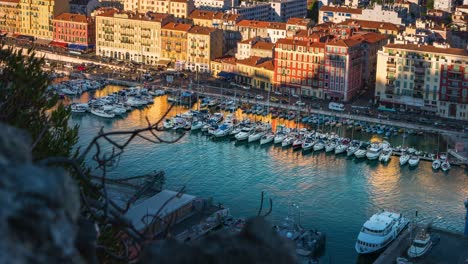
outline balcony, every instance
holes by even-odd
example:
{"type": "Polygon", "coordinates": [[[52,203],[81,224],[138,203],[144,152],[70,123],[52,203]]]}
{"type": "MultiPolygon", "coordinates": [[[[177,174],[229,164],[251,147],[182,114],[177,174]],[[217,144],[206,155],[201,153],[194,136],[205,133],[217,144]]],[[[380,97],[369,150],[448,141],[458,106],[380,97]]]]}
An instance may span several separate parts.
{"type": "Polygon", "coordinates": [[[385,92],[386,95],[393,95],[394,93],[393,89],[386,89],[385,92]]]}
{"type": "Polygon", "coordinates": [[[396,65],[396,61],[387,61],[387,66],[391,67],[391,66],[395,67],[396,65]]]}
{"type": "Polygon", "coordinates": [[[425,71],[425,68],[416,67],[415,69],[415,73],[423,73],[424,75],[425,71]]]}
{"type": "Polygon", "coordinates": [[[387,75],[386,78],[386,79],[390,81],[394,81],[396,79],[394,78],[396,77],[392,76],[387,75]]]}
{"type": "Polygon", "coordinates": [[[414,83],[419,84],[424,84],[424,80],[422,79],[416,79],[415,78],[414,83]]]}
{"type": "Polygon", "coordinates": [[[396,68],[392,68],[388,67],[387,70],[387,72],[394,72],[392,73],[396,72],[396,68]]]}

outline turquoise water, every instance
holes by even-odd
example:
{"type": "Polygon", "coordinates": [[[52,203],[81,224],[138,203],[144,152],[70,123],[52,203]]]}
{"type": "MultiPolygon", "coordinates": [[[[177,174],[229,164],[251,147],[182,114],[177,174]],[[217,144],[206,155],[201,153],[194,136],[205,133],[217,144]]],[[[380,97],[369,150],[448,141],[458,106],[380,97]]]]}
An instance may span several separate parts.
{"type": "MultiPolygon", "coordinates": [[[[298,203],[301,214],[301,223],[307,228],[317,228],[327,234],[327,246],[325,260],[331,263],[354,263],[357,258],[354,248],[355,239],[363,223],[380,208],[393,209],[412,216],[417,209],[420,219],[432,220],[436,226],[462,232],[464,220],[463,199],[468,196],[468,174],[460,168],[453,168],[447,173],[433,172],[430,163],[422,161],[416,169],[399,166],[398,159],[394,157],[387,166],[377,162],[357,161],[345,157],[322,153],[304,154],[272,145],[264,147],[257,144],[238,144],[229,140],[213,140],[200,133],[189,133],[176,144],[152,144],[137,138],[126,150],[117,167],[110,172],[110,177],[121,177],[144,174],[154,170],[165,170],[167,179],[166,188],[176,190],[185,185],[188,193],[204,197],[210,197],[230,208],[232,213],[236,216],[248,217],[257,214],[261,191],[266,191],[266,197],[273,199],[273,211],[269,219],[276,223],[286,216],[290,202],[298,203]]],[[[86,114],[73,116],[71,122],[80,125],[80,146],[85,146],[102,126],[105,131],[141,128],[146,125],[146,117],[155,122],[168,107],[165,97],[158,97],[153,106],[139,110],[135,110],[122,119],[108,120],[86,114]]],[[[438,140],[433,137],[420,137],[419,141],[425,142],[419,148],[434,148],[438,140]]],[[[117,88],[112,87],[98,92],[96,96],[101,96],[117,88]]],[[[168,139],[177,137],[176,133],[167,133],[163,135],[168,139]]],[[[186,109],[174,108],[171,114],[185,112],[186,109]]],[[[86,101],[89,95],[85,94],[79,100],[86,101]]],[[[408,138],[408,141],[417,142],[418,138],[408,138]]],[[[402,141],[401,136],[390,141],[402,141]]]]}

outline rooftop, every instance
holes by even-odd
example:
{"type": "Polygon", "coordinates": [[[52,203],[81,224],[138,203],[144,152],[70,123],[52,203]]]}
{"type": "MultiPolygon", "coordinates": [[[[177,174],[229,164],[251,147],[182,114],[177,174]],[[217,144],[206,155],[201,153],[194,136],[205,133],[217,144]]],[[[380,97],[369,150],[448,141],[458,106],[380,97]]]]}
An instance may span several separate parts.
{"type": "Polygon", "coordinates": [[[168,30],[182,31],[187,32],[191,29],[192,25],[190,24],[178,23],[170,22],[161,28],[161,29],[168,30]]]}
{"type": "Polygon", "coordinates": [[[304,40],[286,39],[279,39],[276,43],[276,47],[280,46],[279,45],[279,44],[290,45],[306,47],[312,47],[323,48],[325,47],[325,43],[317,42],[313,42],[304,40]]]}
{"type": "Polygon", "coordinates": [[[196,10],[195,10],[190,13],[189,18],[194,19],[200,19],[211,20],[216,19],[220,20],[233,21],[237,21],[240,17],[240,15],[236,14],[230,14],[222,12],[216,11],[196,10]]]}
{"type": "Polygon", "coordinates": [[[336,39],[331,41],[326,44],[332,46],[350,47],[358,45],[362,43],[362,41],[350,38],[346,39],[336,39]]]}
{"type": "Polygon", "coordinates": [[[150,220],[151,222],[151,217],[144,219],[144,216],[149,214],[149,215],[157,213],[160,209],[159,217],[163,217],[168,215],[172,213],[178,209],[192,202],[196,197],[191,195],[185,194],[181,194],[180,196],[176,196],[177,192],[172,191],[168,190],[163,190],[157,194],[152,197],[145,200],[142,203],[135,205],[129,209],[125,215],[125,217],[129,218],[132,223],[138,231],[145,228],[146,224],[142,220],[146,220],[147,225],[150,220]],[[168,203],[164,206],[166,202],[168,203]],[[172,199],[168,202],[167,202],[170,199],[172,199]]]}
{"type": "Polygon", "coordinates": [[[306,18],[299,18],[293,17],[289,19],[288,20],[286,23],[287,24],[303,26],[308,26],[310,24],[311,20],[306,18]]]}
{"type": "Polygon", "coordinates": [[[251,47],[254,49],[255,49],[272,50],[273,50],[273,49],[275,45],[272,43],[260,41],[258,41],[251,47]]]}
{"type": "Polygon", "coordinates": [[[250,57],[245,59],[239,60],[238,59],[237,64],[241,64],[249,66],[257,66],[259,64],[264,62],[264,58],[256,56],[252,56],[250,57]]]}
{"type": "Polygon", "coordinates": [[[14,3],[19,4],[20,0],[0,0],[0,3],[14,3]]]}
{"type": "Polygon", "coordinates": [[[83,23],[87,23],[91,21],[91,19],[87,17],[88,16],[82,14],[66,13],[62,13],[54,18],[54,20],[66,21],[71,22],[83,23]]]}
{"type": "Polygon", "coordinates": [[[428,45],[406,44],[388,44],[384,47],[387,49],[399,49],[411,51],[415,51],[431,53],[446,54],[458,56],[464,56],[468,57],[468,51],[463,49],[449,48],[439,48],[432,46],[428,45]]]}
{"type": "Polygon", "coordinates": [[[235,57],[231,56],[222,56],[224,57],[219,57],[212,60],[214,61],[222,63],[226,63],[235,65],[237,61],[237,59],[235,57]]]}
{"type": "Polygon", "coordinates": [[[338,12],[356,14],[362,14],[362,9],[346,7],[334,6],[327,6],[325,5],[320,8],[320,11],[329,12],[338,12]]]}
{"type": "Polygon", "coordinates": [[[218,29],[213,28],[198,26],[193,26],[193,27],[189,29],[189,33],[192,34],[209,35],[213,32],[217,30],[218,29]]]}
{"type": "Polygon", "coordinates": [[[386,211],[374,214],[371,218],[364,223],[364,227],[372,230],[376,230],[380,231],[385,229],[388,226],[395,220],[399,218],[401,215],[399,214],[386,211]]]}
{"type": "Polygon", "coordinates": [[[256,28],[264,28],[277,29],[286,30],[286,23],[278,22],[259,21],[255,20],[242,20],[237,23],[237,26],[249,27],[256,28]]]}
{"type": "Polygon", "coordinates": [[[400,31],[401,27],[392,23],[384,22],[371,21],[352,19],[347,19],[346,21],[336,24],[339,25],[358,26],[364,29],[380,29],[396,31],[400,31]]]}
{"type": "Polygon", "coordinates": [[[120,11],[116,9],[108,9],[110,10],[105,10],[101,14],[98,10],[97,16],[106,17],[122,18],[124,19],[137,20],[148,21],[161,22],[165,19],[172,16],[171,14],[166,14],[150,12],[142,13],[135,12],[129,11],[120,11]]]}
{"type": "Polygon", "coordinates": [[[360,34],[355,34],[349,38],[351,39],[363,42],[374,43],[382,40],[387,39],[386,35],[378,34],[380,33],[371,32],[368,32],[360,34]]]}

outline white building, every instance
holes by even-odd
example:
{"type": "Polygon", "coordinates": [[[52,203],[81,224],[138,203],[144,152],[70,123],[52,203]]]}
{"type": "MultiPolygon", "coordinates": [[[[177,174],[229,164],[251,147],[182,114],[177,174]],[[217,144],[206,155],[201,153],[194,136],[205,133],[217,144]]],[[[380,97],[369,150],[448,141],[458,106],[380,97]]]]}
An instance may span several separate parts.
{"type": "MultiPolygon", "coordinates": [[[[438,9],[443,10],[449,12],[451,12],[454,6],[454,0],[434,0],[434,9],[438,9]]],[[[466,0],[464,1],[467,2],[466,0]]]]}
{"type": "Polygon", "coordinates": [[[345,0],[345,5],[351,7],[355,8],[359,7],[366,6],[369,4],[369,0],[345,0]]]}
{"type": "Polygon", "coordinates": [[[253,20],[260,20],[265,21],[269,20],[270,16],[270,5],[269,3],[257,2],[244,2],[246,1],[242,2],[240,6],[233,7],[231,10],[227,11],[228,13],[241,15],[244,19],[253,20]]]}
{"type": "Polygon", "coordinates": [[[403,25],[407,22],[407,18],[409,17],[407,8],[397,7],[393,7],[389,6],[383,7],[380,5],[375,4],[373,8],[365,8],[367,9],[345,7],[335,6],[323,6],[319,11],[319,23],[329,22],[338,23],[344,22],[348,19],[355,19],[360,20],[371,21],[386,22],[398,25],[403,25]]]}
{"type": "Polygon", "coordinates": [[[238,0],[194,0],[194,3],[196,8],[201,10],[222,11],[231,9],[233,7],[238,5],[238,0]]]}
{"type": "Polygon", "coordinates": [[[286,22],[289,18],[294,17],[302,18],[306,17],[307,13],[307,0],[271,0],[270,3],[271,8],[270,21],[286,22]]]}

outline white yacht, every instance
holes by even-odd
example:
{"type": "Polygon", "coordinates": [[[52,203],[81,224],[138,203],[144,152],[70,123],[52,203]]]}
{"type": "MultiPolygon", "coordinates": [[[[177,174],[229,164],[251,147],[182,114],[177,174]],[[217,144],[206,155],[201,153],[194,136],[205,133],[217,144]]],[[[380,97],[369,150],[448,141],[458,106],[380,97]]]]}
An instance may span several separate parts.
{"type": "Polygon", "coordinates": [[[383,150],[379,157],[379,161],[386,163],[390,160],[392,154],[392,150],[391,148],[387,148],[383,150]]]}
{"type": "Polygon", "coordinates": [[[232,125],[227,123],[223,123],[216,131],[214,131],[213,135],[216,137],[223,137],[229,135],[232,129],[232,125]]]}
{"type": "Polygon", "coordinates": [[[262,136],[260,140],[260,145],[268,144],[269,143],[273,142],[273,141],[275,137],[276,136],[272,133],[268,133],[268,134],[262,136]]]}
{"type": "Polygon", "coordinates": [[[233,128],[229,135],[232,136],[234,136],[242,131],[242,127],[238,126],[237,126],[233,128]]]}
{"type": "Polygon", "coordinates": [[[282,147],[288,147],[293,144],[294,140],[295,142],[295,137],[293,136],[288,136],[282,141],[281,145],[282,143],[282,147]]]}
{"type": "Polygon", "coordinates": [[[372,143],[366,154],[366,156],[369,160],[373,160],[378,159],[382,151],[382,145],[378,143],[372,143]]]}
{"type": "Polygon", "coordinates": [[[242,131],[235,135],[235,139],[239,141],[247,140],[252,133],[254,129],[250,127],[245,127],[240,130],[242,131]]]}
{"type": "Polygon", "coordinates": [[[72,104],[71,106],[71,109],[72,113],[84,113],[88,111],[89,111],[89,105],[84,103],[80,103],[76,104],[72,104]]]}
{"type": "Polygon", "coordinates": [[[321,140],[319,140],[315,145],[314,143],[313,150],[316,151],[320,151],[324,149],[325,147],[325,143],[321,140]]]}
{"type": "Polygon", "coordinates": [[[350,145],[346,151],[347,153],[347,157],[349,157],[353,156],[356,151],[360,149],[361,143],[357,141],[353,140],[350,145]]]}
{"type": "Polygon", "coordinates": [[[307,151],[311,150],[316,142],[311,139],[307,138],[302,144],[302,149],[304,152],[307,151]]]}
{"type": "Polygon", "coordinates": [[[423,255],[429,251],[433,244],[430,234],[424,229],[421,229],[417,234],[407,252],[407,253],[410,258],[414,258],[419,257],[423,255]]]}
{"type": "Polygon", "coordinates": [[[400,156],[399,161],[401,166],[402,164],[402,166],[406,164],[409,160],[410,159],[410,155],[406,153],[404,153],[400,156]]]}
{"type": "Polygon", "coordinates": [[[262,130],[264,129],[258,128],[260,129],[256,129],[252,134],[248,136],[248,141],[249,143],[252,142],[259,140],[262,136],[266,134],[266,131],[262,130]]]}
{"type": "Polygon", "coordinates": [[[409,166],[412,166],[413,167],[418,165],[420,160],[420,157],[416,155],[412,155],[408,161],[409,166]]]}
{"type": "Polygon", "coordinates": [[[364,254],[372,253],[383,249],[391,243],[409,223],[408,219],[402,216],[401,214],[387,211],[383,211],[373,215],[370,219],[365,222],[358,236],[355,246],[357,253],[364,254]]]}
{"type": "Polygon", "coordinates": [[[114,118],[115,116],[115,114],[111,112],[102,110],[103,109],[91,109],[91,113],[94,115],[105,118],[114,118]]]}
{"type": "Polygon", "coordinates": [[[348,144],[346,143],[342,143],[338,145],[337,145],[335,149],[335,154],[340,154],[346,152],[347,148],[348,148],[348,144]]]}
{"type": "Polygon", "coordinates": [[[196,121],[194,121],[191,126],[191,130],[193,131],[194,130],[198,130],[202,128],[205,124],[202,121],[198,120],[196,121]]]}
{"type": "Polygon", "coordinates": [[[283,142],[283,141],[286,137],[286,133],[282,132],[277,132],[279,133],[276,133],[274,140],[274,144],[278,144],[283,142]]]}
{"type": "Polygon", "coordinates": [[[366,157],[367,150],[363,148],[358,149],[355,153],[354,152],[355,157],[359,159],[362,158],[366,157]]]}
{"type": "Polygon", "coordinates": [[[334,148],[335,150],[337,144],[335,144],[337,143],[332,141],[328,143],[327,143],[325,147],[325,152],[329,152],[334,151],[334,148]]]}

